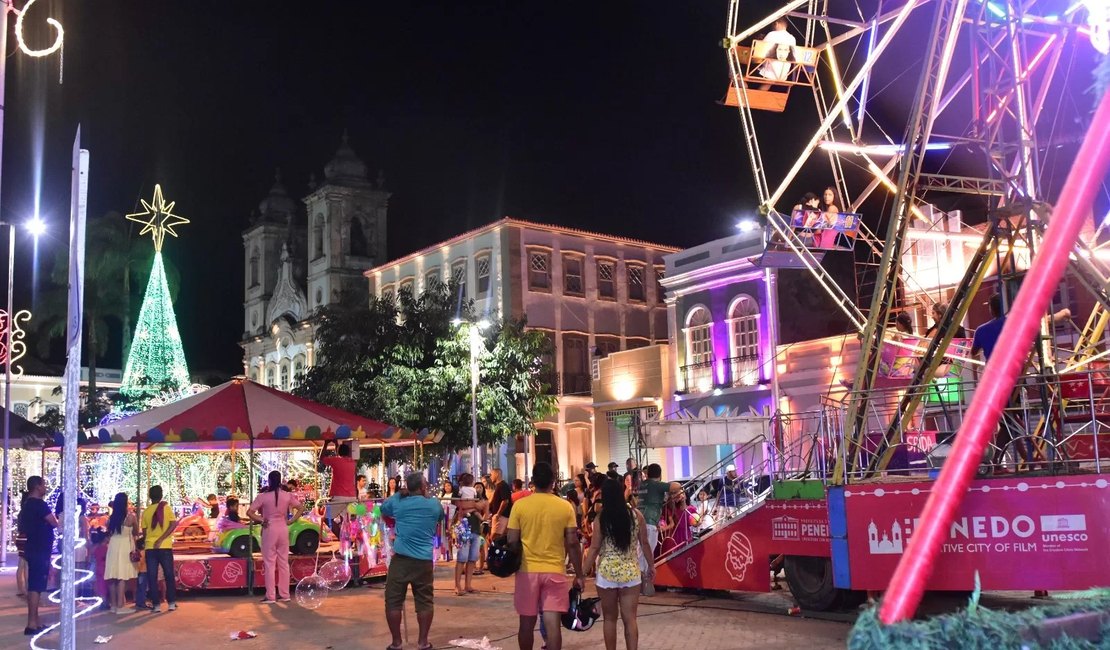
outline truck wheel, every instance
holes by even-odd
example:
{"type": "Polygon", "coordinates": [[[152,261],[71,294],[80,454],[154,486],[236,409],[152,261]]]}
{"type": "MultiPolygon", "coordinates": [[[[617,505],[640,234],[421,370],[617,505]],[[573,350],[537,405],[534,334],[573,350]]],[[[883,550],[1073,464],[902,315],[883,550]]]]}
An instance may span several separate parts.
{"type": "Polygon", "coordinates": [[[294,553],[298,555],[311,555],[315,554],[319,546],[319,535],[317,531],[313,530],[304,530],[297,537],[293,549],[294,553]]]}
{"type": "Polygon", "coordinates": [[[867,595],[863,592],[834,588],[831,562],[830,558],[798,556],[785,556],[784,563],[786,577],[791,593],[801,608],[813,611],[833,611],[857,607],[867,595]]]}
{"type": "Polygon", "coordinates": [[[248,558],[252,553],[260,550],[258,545],[250,535],[241,535],[234,540],[230,545],[228,552],[232,557],[241,558],[248,558]]]}

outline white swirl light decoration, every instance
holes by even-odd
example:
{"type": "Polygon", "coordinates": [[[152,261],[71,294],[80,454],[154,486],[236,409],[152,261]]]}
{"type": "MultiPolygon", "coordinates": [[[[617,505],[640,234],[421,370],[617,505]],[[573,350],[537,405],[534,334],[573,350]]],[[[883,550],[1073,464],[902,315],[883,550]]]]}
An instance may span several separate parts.
{"type": "Polygon", "coordinates": [[[56,32],[56,38],[53,44],[47,48],[38,50],[34,50],[28,47],[25,41],[23,33],[23,21],[24,17],[36,0],[28,0],[27,4],[20,10],[12,9],[17,15],[15,26],[15,34],[19,48],[24,53],[32,57],[45,57],[61,49],[64,38],[64,31],[62,25],[56,19],[49,17],[46,19],[47,23],[55,28],[56,32]]]}
{"type": "Polygon", "coordinates": [[[16,312],[13,319],[9,319],[6,311],[0,308],[0,363],[12,363],[12,374],[14,379],[23,376],[23,367],[14,364],[26,354],[26,344],[24,340],[26,333],[19,325],[32,319],[31,311],[23,310],[16,312]],[[7,343],[7,330],[10,326],[11,330],[11,353],[6,349],[7,343]]]}
{"type": "MultiPolygon", "coordinates": [[[[75,612],[74,620],[99,608],[103,601],[100,597],[93,596],[91,597],[76,597],[74,601],[89,603],[86,607],[75,612]]],[[[38,641],[44,636],[52,632],[61,625],[60,621],[47,627],[32,637],[30,643],[31,650],[51,650],[42,646],[38,645],[38,641]]],[[[93,571],[82,569],[75,569],[75,587],[94,578],[93,571]]],[[[47,596],[52,603],[61,604],[60,589],[52,592],[47,596]]],[[[60,563],[62,559],[60,555],[51,562],[52,566],[60,572],[61,568],[60,563]]],[[[87,541],[83,538],[78,538],[75,550],[86,545],[87,541]]]]}
{"type": "MultiPolygon", "coordinates": [[[[10,361],[12,363],[20,360],[26,353],[25,331],[19,324],[31,321],[32,315],[29,310],[24,309],[16,312],[10,325],[12,328],[12,345],[10,361]]],[[[23,367],[17,365],[13,367],[13,377],[18,378],[23,376],[23,367]]]]}

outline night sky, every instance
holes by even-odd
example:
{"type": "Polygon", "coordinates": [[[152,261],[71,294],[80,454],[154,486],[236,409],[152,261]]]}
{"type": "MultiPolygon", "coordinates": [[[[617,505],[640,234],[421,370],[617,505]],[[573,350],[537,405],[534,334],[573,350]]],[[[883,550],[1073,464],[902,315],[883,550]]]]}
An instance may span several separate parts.
{"type": "MultiPolygon", "coordinates": [[[[305,195],[310,172],[319,178],[347,128],[352,145],[371,170],[383,170],[391,192],[389,251],[393,258],[505,215],[651,240],[681,248],[731,234],[738,217],[755,209],[754,192],[736,111],[717,104],[727,86],[727,63],[719,42],[725,32],[727,1],[659,2],[311,2],[39,1],[27,19],[32,46],[48,41],[41,17],[55,15],[66,28],[63,85],[58,84],[59,58],[32,59],[9,49],[1,217],[19,222],[32,214],[41,172],[41,212],[54,232],[40,247],[40,276],[46,275],[50,255],[65,242],[71,145],[78,122],[91,157],[89,216],[133,211],[158,183],[192,223],[166,244],[163,255],[183,272],[176,308],[191,369],[233,373],[241,368],[243,228],[280,168],[291,195],[305,195]]],[[[813,129],[791,127],[802,109],[812,113],[812,100],[800,94],[785,115],[760,115],[760,128],[789,148],[813,129]]],[[[841,330],[840,319],[808,304],[806,324],[786,332],[800,338],[841,330]]],[[[17,249],[17,309],[30,303],[30,243],[21,237],[17,249]]],[[[890,78],[902,82],[920,54],[908,48],[890,78]]],[[[778,2],[743,2],[749,21],[767,14],[778,2]]],[[[778,150],[764,154],[773,169],[793,161],[778,150]]],[[[118,339],[101,366],[120,366],[118,339]]],[[[795,273],[783,302],[806,287],[795,273]]],[[[898,100],[875,110],[904,111],[898,100]]]]}

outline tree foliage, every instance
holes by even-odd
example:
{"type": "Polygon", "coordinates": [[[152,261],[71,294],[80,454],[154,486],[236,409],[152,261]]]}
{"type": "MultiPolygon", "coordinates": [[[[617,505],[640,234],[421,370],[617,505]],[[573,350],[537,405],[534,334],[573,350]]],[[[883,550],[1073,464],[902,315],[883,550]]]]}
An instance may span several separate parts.
{"type": "MultiPolygon", "coordinates": [[[[320,310],[317,337],[318,360],[303,378],[295,391],[302,396],[410,429],[435,428],[445,433],[444,446],[451,451],[471,446],[471,326],[452,324],[460,313],[463,320],[470,320],[470,304],[459,305],[452,287],[438,285],[417,296],[403,291],[395,302],[371,298],[368,309],[364,296],[350,295],[320,310]]],[[[548,376],[546,360],[550,353],[548,339],[538,332],[526,330],[524,321],[505,321],[486,328],[476,346],[480,379],[476,393],[479,440],[481,444],[499,444],[513,436],[534,433],[534,423],[554,412],[556,399],[542,378],[548,376]]]]}

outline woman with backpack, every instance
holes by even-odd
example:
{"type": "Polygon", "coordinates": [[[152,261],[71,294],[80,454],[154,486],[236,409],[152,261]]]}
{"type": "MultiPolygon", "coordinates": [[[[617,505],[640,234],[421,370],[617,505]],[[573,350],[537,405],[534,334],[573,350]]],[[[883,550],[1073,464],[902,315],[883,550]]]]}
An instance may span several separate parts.
{"type": "MultiPolygon", "coordinates": [[[[621,480],[607,479],[602,486],[600,498],[601,507],[593,532],[593,539],[584,564],[587,571],[593,570],[596,563],[596,584],[601,603],[604,620],[603,625],[606,650],[617,650],[616,626],[618,613],[623,623],[626,649],[634,650],[638,647],[637,612],[641,581],[640,556],[650,556],[645,522],[641,513],[628,505],[625,499],[625,486],[621,480]]],[[[651,579],[654,575],[654,565],[648,561],[644,577],[651,579]]]]}

